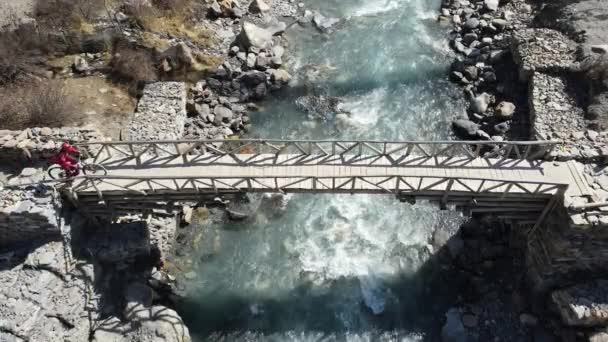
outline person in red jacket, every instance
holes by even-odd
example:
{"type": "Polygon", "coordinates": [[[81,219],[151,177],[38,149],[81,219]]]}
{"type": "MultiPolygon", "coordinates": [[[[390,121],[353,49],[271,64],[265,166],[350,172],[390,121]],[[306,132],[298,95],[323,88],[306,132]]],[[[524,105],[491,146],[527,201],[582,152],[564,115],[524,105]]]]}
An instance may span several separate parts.
{"type": "Polygon", "coordinates": [[[67,142],[64,142],[61,147],[60,152],[53,156],[48,159],[53,163],[58,164],[65,172],[67,177],[73,177],[79,175],[79,170],[77,165],[78,161],[71,156],[79,153],[78,149],[67,142]]]}

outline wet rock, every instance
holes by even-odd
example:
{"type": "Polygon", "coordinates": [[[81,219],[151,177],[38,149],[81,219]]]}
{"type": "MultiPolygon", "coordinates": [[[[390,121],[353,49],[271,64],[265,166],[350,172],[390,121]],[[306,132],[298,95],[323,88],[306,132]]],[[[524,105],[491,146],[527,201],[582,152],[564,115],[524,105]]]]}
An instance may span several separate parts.
{"type": "Polygon", "coordinates": [[[269,5],[266,1],[262,0],[255,0],[250,3],[249,11],[252,13],[261,13],[269,11],[271,9],[269,5]]]}
{"type": "Polygon", "coordinates": [[[271,78],[272,82],[276,84],[283,85],[289,83],[292,77],[291,76],[287,71],[282,69],[277,69],[279,70],[276,70],[272,73],[271,78]]]}
{"type": "Polygon", "coordinates": [[[513,117],[516,107],[513,103],[504,101],[499,103],[495,110],[495,117],[496,117],[501,120],[509,120],[513,117]]]}
{"type": "Polygon", "coordinates": [[[271,47],[272,43],[272,32],[266,29],[259,27],[252,23],[244,22],[241,32],[237,38],[237,42],[246,50],[247,50],[251,47],[262,49],[266,49],[271,47]]]}
{"type": "Polygon", "coordinates": [[[487,93],[483,93],[473,99],[470,104],[470,110],[475,113],[482,114],[486,113],[487,110],[492,99],[491,95],[487,93]]]}
{"type": "Polygon", "coordinates": [[[459,310],[455,308],[451,308],[446,314],[446,322],[443,326],[441,330],[441,342],[467,342],[467,336],[465,328],[461,320],[461,316],[459,310]]]}
{"type": "Polygon", "coordinates": [[[318,12],[314,14],[312,21],[318,29],[324,32],[326,32],[330,30],[333,26],[339,22],[339,19],[335,18],[330,18],[323,16],[320,12],[319,14],[318,12]]]}
{"type": "Polygon", "coordinates": [[[479,125],[471,121],[463,119],[459,119],[452,122],[453,129],[458,136],[463,137],[472,137],[476,136],[479,129],[479,125]]]}

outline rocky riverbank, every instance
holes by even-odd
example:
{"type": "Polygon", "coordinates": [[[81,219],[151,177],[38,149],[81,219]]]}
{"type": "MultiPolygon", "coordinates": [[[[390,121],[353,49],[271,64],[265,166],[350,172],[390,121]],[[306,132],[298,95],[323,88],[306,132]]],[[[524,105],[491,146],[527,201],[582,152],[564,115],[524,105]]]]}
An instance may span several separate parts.
{"type": "MultiPolygon", "coordinates": [[[[72,218],[69,210],[58,212],[51,191],[41,193],[39,189],[20,191],[4,189],[2,184],[0,191],[1,214],[0,221],[1,234],[0,283],[5,284],[0,291],[0,341],[190,341],[190,334],[177,313],[169,308],[180,291],[176,288],[175,278],[163,270],[170,267],[163,262],[173,252],[178,227],[175,217],[154,214],[149,217],[123,217],[114,225],[72,218]]],[[[254,104],[288,83],[292,77],[282,67],[286,43],[281,36],[288,23],[303,13],[303,6],[294,2],[275,0],[272,4],[257,0],[246,3],[224,0],[203,5],[198,24],[211,34],[213,43],[202,48],[187,35],[178,37],[150,31],[135,24],[142,12],[135,12],[135,2],[125,2],[124,6],[113,7],[108,16],[100,18],[99,31],[121,36],[114,48],[110,69],[106,67],[105,45],[99,53],[77,55],[71,67],[74,77],[90,76],[94,61],[96,76],[115,77],[121,53],[125,55],[134,51],[151,51],[138,57],[143,65],[153,55],[160,70],[150,71],[132,64],[127,68],[157,74],[164,81],[176,80],[182,82],[159,82],[146,87],[131,124],[123,129],[123,137],[138,140],[193,138],[221,139],[245,132],[250,124],[248,113],[258,107],[254,104]],[[150,42],[163,48],[155,53],[150,50],[150,42]],[[212,61],[215,67],[201,65],[204,58],[212,61]]],[[[12,185],[39,181],[45,174],[36,166],[56,150],[57,142],[68,140],[104,140],[102,136],[94,130],[44,127],[18,131],[0,130],[0,159],[10,168],[1,172],[15,173],[6,182],[12,185]],[[22,171],[24,164],[35,167],[22,171]]],[[[149,1],[137,5],[152,7],[149,1]]]]}
{"type": "MultiPolygon", "coordinates": [[[[508,1],[490,0],[479,1],[449,0],[444,2],[439,19],[442,24],[454,26],[450,38],[456,57],[451,69],[450,79],[461,85],[470,105],[467,117],[458,118],[452,123],[456,135],[463,139],[502,140],[556,140],[562,142],[546,155],[553,160],[576,160],[585,164],[588,182],[594,190],[592,198],[565,199],[575,205],[606,202],[606,198],[601,179],[605,176],[606,139],[608,135],[604,121],[608,113],[605,100],[608,52],[605,38],[608,33],[608,22],[602,16],[608,9],[608,4],[600,1],[557,2],[513,0],[508,1]]],[[[602,320],[605,290],[601,287],[603,274],[602,256],[587,254],[588,248],[573,241],[594,240],[595,250],[603,250],[608,244],[600,229],[606,222],[601,210],[596,209],[562,215],[571,219],[568,226],[565,220],[546,224],[539,236],[519,237],[531,240],[524,257],[509,253],[508,257],[520,261],[514,272],[528,273],[528,280],[519,282],[533,288],[532,292],[523,291],[539,317],[534,319],[517,307],[515,313],[520,313],[520,323],[531,328],[524,336],[533,336],[533,340],[552,340],[543,333],[539,335],[535,326],[542,327],[564,341],[584,340],[604,341],[606,322],[602,320]],[[579,285],[572,274],[584,274],[579,285]]],[[[462,325],[471,324],[464,307],[448,311],[446,329],[463,332],[462,325]]]]}

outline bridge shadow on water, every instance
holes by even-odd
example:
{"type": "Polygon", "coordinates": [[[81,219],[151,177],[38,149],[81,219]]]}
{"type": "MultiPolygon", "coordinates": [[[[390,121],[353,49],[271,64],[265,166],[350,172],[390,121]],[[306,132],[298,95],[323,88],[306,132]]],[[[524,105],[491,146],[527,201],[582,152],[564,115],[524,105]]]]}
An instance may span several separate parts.
{"type": "MultiPolygon", "coordinates": [[[[468,337],[457,341],[492,341],[496,335],[511,341],[530,341],[530,332],[519,326],[518,311],[523,310],[517,297],[524,291],[524,275],[521,271],[521,249],[517,246],[504,246],[513,237],[510,229],[502,224],[485,233],[472,227],[479,224],[475,218],[466,223],[426,260],[422,266],[413,273],[401,273],[389,279],[382,279],[382,296],[386,298],[386,304],[381,313],[375,314],[365,297],[348,295],[361,292],[364,284],[375,279],[358,277],[343,277],[321,285],[312,281],[304,281],[286,292],[255,299],[238,293],[227,293],[222,289],[198,298],[195,293],[179,304],[180,311],[195,341],[283,341],[287,340],[322,341],[366,340],[371,341],[407,341],[412,340],[441,341],[441,329],[445,322],[447,311],[455,306],[469,312],[474,311],[479,320],[479,326],[468,332],[468,337]],[[482,246],[486,238],[501,241],[495,245],[482,246]],[[337,315],[335,308],[342,305],[337,315]],[[472,231],[481,236],[471,236],[472,231]]],[[[306,278],[306,274],[301,274],[300,278],[306,278]]]]}

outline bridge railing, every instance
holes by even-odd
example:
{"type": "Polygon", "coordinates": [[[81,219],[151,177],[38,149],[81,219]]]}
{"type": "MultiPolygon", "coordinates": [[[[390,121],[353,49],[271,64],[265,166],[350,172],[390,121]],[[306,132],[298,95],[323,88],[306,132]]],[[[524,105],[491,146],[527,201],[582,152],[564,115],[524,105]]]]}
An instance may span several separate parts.
{"type": "Polygon", "coordinates": [[[382,193],[400,195],[442,194],[489,195],[500,197],[514,195],[547,198],[565,190],[569,185],[560,183],[521,180],[489,179],[473,177],[403,176],[396,175],[378,176],[349,176],[329,177],[307,176],[286,176],[280,177],[272,176],[240,177],[220,176],[216,177],[150,176],[145,177],[112,175],[102,176],[89,175],[76,177],[72,189],[73,194],[96,194],[100,201],[108,194],[137,194],[146,197],[165,194],[191,197],[196,194],[215,194],[239,192],[306,192],[355,193],[382,193]]]}
{"type": "Polygon", "coordinates": [[[318,164],[331,162],[339,159],[341,163],[368,165],[374,164],[405,165],[413,158],[431,158],[440,157],[472,160],[477,158],[511,160],[535,160],[543,157],[553,146],[561,144],[561,141],[509,141],[505,142],[487,141],[385,141],[289,140],[257,139],[245,139],[235,140],[225,139],[223,140],[197,140],[93,142],[89,142],[77,145],[91,151],[92,160],[97,163],[118,165],[122,163],[133,162],[138,165],[169,158],[180,158],[187,163],[217,163],[220,157],[224,157],[221,162],[242,165],[261,165],[282,163],[297,164],[318,164]],[[283,155],[299,156],[288,161],[277,158],[283,155]]]}

